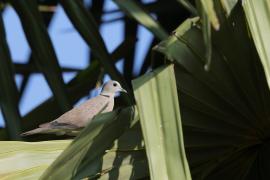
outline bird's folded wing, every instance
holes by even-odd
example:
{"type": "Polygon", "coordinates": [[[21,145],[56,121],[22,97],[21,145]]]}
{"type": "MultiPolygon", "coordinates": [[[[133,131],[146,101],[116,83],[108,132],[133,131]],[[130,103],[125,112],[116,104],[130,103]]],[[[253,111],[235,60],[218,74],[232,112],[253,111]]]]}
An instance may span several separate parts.
{"type": "Polygon", "coordinates": [[[107,107],[109,103],[109,99],[105,97],[99,96],[96,97],[91,99],[78,106],[67,112],[55,120],[51,122],[43,124],[42,124],[38,127],[47,128],[45,127],[56,129],[75,129],[85,127],[92,118],[96,115],[103,112],[107,107]]]}
{"type": "Polygon", "coordinates": [[[44,128],[57,129],[78,129],[79,127],[73,124],[64,123],[60,123],[56,120],[48,123],[46,123],[39,125],[40,128],[44,128]]]}

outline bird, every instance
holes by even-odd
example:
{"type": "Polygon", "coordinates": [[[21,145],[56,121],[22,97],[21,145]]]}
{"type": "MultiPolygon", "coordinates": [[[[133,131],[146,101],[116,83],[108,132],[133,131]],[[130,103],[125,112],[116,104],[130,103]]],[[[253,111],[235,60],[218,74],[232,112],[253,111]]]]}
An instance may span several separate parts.
{"type": "Polygon", "coordinates": [[[74,131],[80,130],[88,125],[95,116],[101,113],[109,112],[113,110],[114,104],[114,98],[117,92],[122,92],[127,93],[127,91],[121,87],[120,83],[113,80],[111,80],[103,85],[101,92],[98,96],[92,98],[86,101],[80,105],[63,114],[56,119],[50,122],[39,125],[39,127],[33,130],[28,131],[21,134],[21,136],[25,136],[37,134],[43,134],[70,135],[74,131]]]}

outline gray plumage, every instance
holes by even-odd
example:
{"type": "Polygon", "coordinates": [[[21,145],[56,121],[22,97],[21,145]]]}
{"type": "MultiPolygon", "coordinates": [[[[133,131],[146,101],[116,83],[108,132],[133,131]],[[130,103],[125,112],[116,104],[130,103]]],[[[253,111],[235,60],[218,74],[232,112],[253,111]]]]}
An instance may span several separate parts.
{"type": "Polygon", "coordinates": [[[94,116],[98,114],[112,111],[114,106],[114,97],[116,92],[126,92],[117,81],[108,81],[103,87],[101,93],[97,96],[88,100],[77,107],[76,107],[65,113],[56,119],[50,122],[43,124],[39,125],[39,128],[26,132],[22,133],[21,136],[26,136],[34,134],[58,134],[56,135],[72,134],[72,132],[77,131],[83,128],[90,123],[94,116]]]}

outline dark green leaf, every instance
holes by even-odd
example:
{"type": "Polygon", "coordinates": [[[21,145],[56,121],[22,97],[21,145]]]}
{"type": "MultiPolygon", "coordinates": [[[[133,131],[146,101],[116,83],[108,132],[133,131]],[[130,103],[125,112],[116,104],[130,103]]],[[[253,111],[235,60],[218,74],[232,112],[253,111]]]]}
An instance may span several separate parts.
{"type": "Polygon", "coordinates": [[[4,141],[9,139],[8,134],[6,128],[0,128],[0,141],[4,141]]]}
{"type": "Polygon", "coordinates": [[[190,11],[188,12],[191,12],[193,16],[199,15],[198,14],[197,9],[188,1],[190,0],[177,0],[178,2],[188,10],[190,11]]]}
{"type": "Polygon", "coordinates": [[[91,48],[92,51],[101,63],[104,68],[111,77],[121,83],[124,88],[129,89],[124,79],[114,65],[113,61],[110,55],[107,50],[103,40],[100,34],[96,23],[94,19],[92,14],[88,11],[86,10],[81,1],[67,0],[60,0],[60,1],[63,6],[65,11],[73,24],[78,31],[91,48]]]}
{"type": "Polygon", "coordinates": [[[168,37],[168,34],[155,19],[151,16],[149,12],[148,12],[141,6],[135,1],[131,0],[125,1],[127,0],[114,0],[114,2],[118,4],[118,5],[121,9],[122,10],[128,14],[141,24],[150,30],[155,36],[161,40],[162,40],[168,37]]]}
{"type": "Polygon", "coordinates": [[[20,135],[21,131],[21,124],[20,126],[21,119],[19,111],[17,104],[19,98],[18,97],[18,93],[16,85],[14,78],[14,71],[13,66],[8,47],[6,40],[5,32],[3,24],[2,17],[0,17],[0,59],[1,57],[0,64],[0,103],[3,115],[4,116],[7,127],[8,134],[10,138],[14,140],[16,139],[20,139],[19,133],[20,135]]]}
{"type": "Polygon", "coordinates": [[[203,30],[203,36],[206,48],[206,52],[205,56],[206,60],[206,63],[204,67],[206,71],[209,71],[211,63],[212,49],[211,32],[211,24],[208,17],[204,11],[203,16],[203,24],[202,22],[203,30]]]}
{"type": "Polygon", "coordinates": [[[63,82],[61,70],[58,63],[53,47],[44,23],[40,14],[38,10],[38,5],[36,1],[30,0],[18,1],[14,0],[10,0],[11,4],[15,9],[19,16],[26,35],[27,39],[32,50],[33,56],[36,63],[38,67],[43,73],[48,82],[51,89],[62,112],[64,112],[70,109],[71,105],[67,96],[64,82],[63,82]]]}

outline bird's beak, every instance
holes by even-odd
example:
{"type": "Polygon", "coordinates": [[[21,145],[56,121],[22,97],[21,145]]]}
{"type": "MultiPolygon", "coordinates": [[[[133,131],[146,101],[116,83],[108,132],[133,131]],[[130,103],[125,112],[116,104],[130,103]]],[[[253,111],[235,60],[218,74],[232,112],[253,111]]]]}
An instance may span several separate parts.
{"type": "Polygon", "coordinates": [[[127,91],[125,89],[121,88],[120,91],[121,92],[127,93],[127,91]]]}

